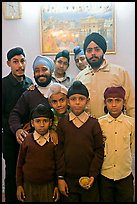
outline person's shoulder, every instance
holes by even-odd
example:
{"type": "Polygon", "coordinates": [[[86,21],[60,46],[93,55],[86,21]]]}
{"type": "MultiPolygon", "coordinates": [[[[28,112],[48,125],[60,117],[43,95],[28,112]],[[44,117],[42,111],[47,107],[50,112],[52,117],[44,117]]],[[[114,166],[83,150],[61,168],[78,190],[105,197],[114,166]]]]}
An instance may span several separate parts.
{"type": "Polygon", "coordinates": [[[129,122],[134,123],[135,122],[135,118],[127,115],[123,114],[123,116],[125,119],[126,120],[129,122]]]}
{"type": "Polygon", "coordinates": [[[76,77],[77,78],[78,78],[85,75],[90,72],[92,72],[90,70],[90,66],[88,64],[87,67],[79,72],[76,77]]]}
{"type": "Polygon", "coordinates": [[[102,124],[108,123],[108,114],[106,114],[104,115],[99,117],[98,120],[99,123],[102,124]]]}
{"type": "Polygon", "coordinates": [[[25,81],[31,84],[33,84],[33,82],[31,78],[27,76],[25,76],[25,81]]]}
{"type": "Polygon", "coordinates": [[[9,74],[7,75],[3,77],[2,76],[2,81],[5,82],[6,80],[10,80],[9,79],[11,75],[12,74],[9,74]]]}
{"type": "Polygon", "coordinates": [[[114,69],[118,69],[122,71],[126,71],[126,69],[122,66],[118,64],[110,63],[107,64],[111,67],[110,68],[114,69]]]}
{"type": "Polygon", "coordinates": [[[98,118],[97,118],[93,115],[89,115],[89,119],[95,122],[98,122],[98,118]]]}

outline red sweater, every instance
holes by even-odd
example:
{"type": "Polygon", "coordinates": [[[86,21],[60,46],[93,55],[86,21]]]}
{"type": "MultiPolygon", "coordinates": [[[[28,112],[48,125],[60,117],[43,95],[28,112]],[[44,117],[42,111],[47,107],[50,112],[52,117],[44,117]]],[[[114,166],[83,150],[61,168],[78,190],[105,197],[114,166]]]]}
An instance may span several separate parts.
{"type": "Polygon", "coordinates": [[[56,171],[55,167],[56,167],[55,157],[56,147],[51,141],[42,146],[38,145],[34,139],[32,133],[27,136],[22,144],[21,144],[18,157],[16,171],[16,180],[17,186],[19,185],[23,185],[24,181],[28,181],[32,183],[40,184],[45,183],[49,181],[53,181],[53,179],[56,179],[56,171]]]}

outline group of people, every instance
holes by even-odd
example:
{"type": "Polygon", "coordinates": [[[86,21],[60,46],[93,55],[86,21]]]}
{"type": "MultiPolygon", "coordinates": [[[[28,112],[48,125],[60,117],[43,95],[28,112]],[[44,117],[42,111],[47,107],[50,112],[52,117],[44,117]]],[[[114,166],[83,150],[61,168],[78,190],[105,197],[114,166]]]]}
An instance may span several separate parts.
{"type": "Polygon", "coordinates": [[[132,163],[132,157],[134,153],[135,138],[134,133],[135,95],[133,85],[128,73],[123,67],[110,63],[104,58],[107,48],[107,43],[103,36],[95,32],[89,34],[85,39],[82,50],[78,45],[74,50],[74,59],[77,66],[80,70],[79,74],[75,78],[68,76],[66,71],[69,66],[70,60],[70,55],[68,51],[64,50],[58,53],[53,61],[50,57],[38,55],[33,62],[33,67],[34,77],[36,84],[33,84],[32,80],[25,76],[26,59],[23,49],[19,47],[14,48],[8,51],[7,56],[7,64],[11,70],[8,76],[4,77],[2,81],[2,137],[3,157],[5,161],[5,202],[16,202],[20,201],[31,202],[51,202],[60,200],[66,202],[133,202],[134,188],[133,184],[132,163]],[[82,176],[90,178],[85,188],[80,186],[79,181],[82,176]]]}

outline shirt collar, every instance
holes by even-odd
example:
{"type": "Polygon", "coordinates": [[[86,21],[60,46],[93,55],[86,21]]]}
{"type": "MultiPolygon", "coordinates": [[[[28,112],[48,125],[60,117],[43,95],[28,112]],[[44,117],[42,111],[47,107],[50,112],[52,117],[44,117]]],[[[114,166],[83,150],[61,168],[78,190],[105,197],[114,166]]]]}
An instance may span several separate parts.
{"type": "MultiPolygon", "coordinates": [[[[69,77],[65,71],[64,76],[63,78],[62,76],[63,80],[61,81],[67,80],[65,79],[70,79],[70,75],[69,77]]],[[[59,78],[56,77],[54,71],[52,74],[52,77],[58,81],[59,81],[59,78]]]]}
{"type": "Polygon", "coordinates": [[[44,135],[43,136],[38,133],[37,133],[35,130],[33,134],[34,140],[38,140],[42,137],[47,141],[49,142],[50,135],[49,137],[49,131],[44,135]]]}
{"type": "Polygon", "coordinates": [[[121,122],[123,121],[124,117],[123,111],[117,118],[113,118],[108,112],[107,117],[108,122],[116,121],[121,122]]]}
{"type": "Polygon", "coordinates": [[[69,121],[71,121],[75,119],[76,118],[77,118],[83,123],[84,123],[88,120],[89,116],[88,113],[86,113],[85,111],[82,113],[78,116],[77,116],[72,112],[69,113],[69,121]]]}

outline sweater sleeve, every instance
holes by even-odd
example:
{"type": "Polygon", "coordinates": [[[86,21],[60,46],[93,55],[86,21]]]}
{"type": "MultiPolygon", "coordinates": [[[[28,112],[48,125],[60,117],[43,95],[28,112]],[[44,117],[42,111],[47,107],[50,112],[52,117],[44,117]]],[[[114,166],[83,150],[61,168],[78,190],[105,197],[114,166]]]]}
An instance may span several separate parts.
{"type": "Polygon", "coordinates": [[[89,176],[93,176],[94,178],[99,174],[101,167],[103,163],[104,157],[104,151],[103,138],[101,128],[99,123],[96,119],[96,121],[94,125],[93,131],[94,143],[94,156],[92,162],[90,166],[89,176]]]}

